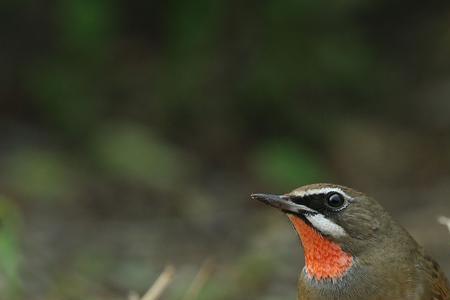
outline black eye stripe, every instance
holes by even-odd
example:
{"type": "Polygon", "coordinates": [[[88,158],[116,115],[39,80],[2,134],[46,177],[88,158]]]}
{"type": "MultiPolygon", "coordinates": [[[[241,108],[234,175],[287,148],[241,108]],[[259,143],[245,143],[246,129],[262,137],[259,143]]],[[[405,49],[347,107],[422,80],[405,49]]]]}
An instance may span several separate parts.
{"type": "Polygon", "coordinates": [[[306,206],[317,211],[322,212],[324,208],[323,205],[323,200],[326,195],[327,194],[310,194],[312,195],[308,195],[290,198],[295,203],[306,206]]]}
{"type": "Polygon", "coordinates": [[[290,200],[295,203],[306,206],[321,213],[326,215],[335,213],[345,208],[349,202],[348,201],[347,197],[338,192],[331,191],[333,192],[316,194],[312,194],[300,196],[294,196],[290,197],[290,200]]]}
{"type": "Polygon", "coordinates": [[[319,199],[323,197],[325,195],[321,194],[316,194],[318,195],[311,195],[299,196],[292,198],[292,201],[295,203],[303,205],[308,206],[314,202],[314,201],[319,199]]]}

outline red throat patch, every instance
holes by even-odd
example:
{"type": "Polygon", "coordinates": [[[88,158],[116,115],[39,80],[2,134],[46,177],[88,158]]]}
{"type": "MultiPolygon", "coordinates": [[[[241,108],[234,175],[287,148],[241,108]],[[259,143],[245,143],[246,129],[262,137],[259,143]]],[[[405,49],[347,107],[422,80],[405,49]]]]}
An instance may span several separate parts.
{"type": "Polygon", "coordinates": [[[299,217],[287,215],[294,226],[301,239],[301,243],[303,244],[307,274],[319,280],[322,279],[336,279],[341,277],[349,270],[353,263],[353,259],[351,255],[343,251],[339,245],[328,240],[319,233],[299,217]]]}

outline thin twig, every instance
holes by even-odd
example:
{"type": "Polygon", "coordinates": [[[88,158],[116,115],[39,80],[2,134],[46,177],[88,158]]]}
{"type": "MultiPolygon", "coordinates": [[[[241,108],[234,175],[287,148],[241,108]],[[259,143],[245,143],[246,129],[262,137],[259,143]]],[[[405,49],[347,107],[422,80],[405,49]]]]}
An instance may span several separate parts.
{"type": "Polygon", "coordinates": [[[450,218],[444,216],[440,216],[438,219],[438,222],[443,225],[446,226],[447,226],[447,227],[450,232],[450,218]]]}
{"type": "Polygon", "coordinates": [[[174,266],[168,264],[148,291],[141,297],[141,300],[157,300],[168,286],[173,279],[174,273],[175,275],[175,270],[174,266]]]}
{"type": "Polygon", "coordinates": [[[189,287],[184,297],[183,296],[183,300],[193,300],[197,299],[200,292],[210,277],[213,270],[214,262],[213,264],[213,259],[209,258],[206,258],[195,277],[189,287]]]}

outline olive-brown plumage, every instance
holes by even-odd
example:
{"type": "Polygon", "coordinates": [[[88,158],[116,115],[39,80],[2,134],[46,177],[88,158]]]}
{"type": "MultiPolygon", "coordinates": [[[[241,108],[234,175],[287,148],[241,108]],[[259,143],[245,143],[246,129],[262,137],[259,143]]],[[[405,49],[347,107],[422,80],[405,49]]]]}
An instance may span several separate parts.
{"type": "Polygon", "coordinates": [[[252,198],[259,200],[279,209],[287,214],[300,238],[305,253],[305,266],[301,272],[298,285],[299,291],[298,300],[320,300],[325,299],[348,300],[361,299],[370,300],[401,299],[424,300],[450,300],[450,289],[448,281],[436,262],[427,255],[406,230],[396,223],[377,201],[361,193],[346,187],[330,184],[314,184],[299,188],[285,195],[252,194],[252,198]]]}

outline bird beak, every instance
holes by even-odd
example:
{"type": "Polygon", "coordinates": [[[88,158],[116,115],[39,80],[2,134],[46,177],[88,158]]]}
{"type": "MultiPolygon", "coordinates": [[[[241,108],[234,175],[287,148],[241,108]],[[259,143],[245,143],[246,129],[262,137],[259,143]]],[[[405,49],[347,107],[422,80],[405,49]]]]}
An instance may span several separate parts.
{"type": "Polygon", "coordinates": [[[266,204],[279,209],[286,213],[297,214],[313,213],[315,214],[318,212],[304,205],[298,204],[291,201],[290,197],[286,195],[280,195],[282,196],[277,195],[267,194],[251,194],[251,198],[262,202],[266,204]]]}

